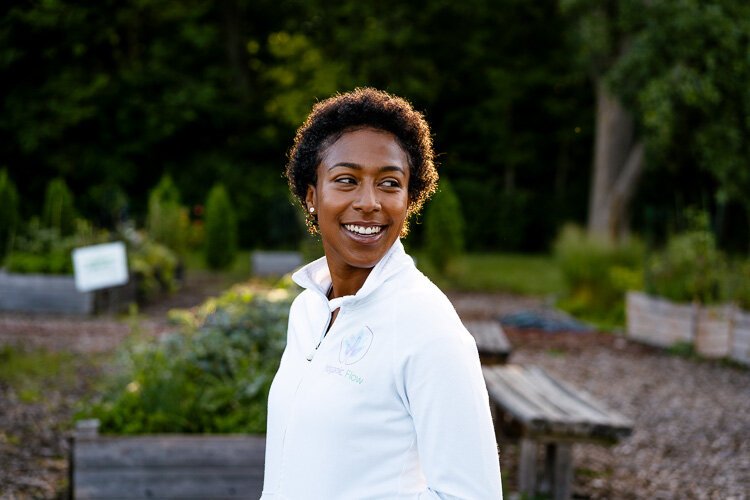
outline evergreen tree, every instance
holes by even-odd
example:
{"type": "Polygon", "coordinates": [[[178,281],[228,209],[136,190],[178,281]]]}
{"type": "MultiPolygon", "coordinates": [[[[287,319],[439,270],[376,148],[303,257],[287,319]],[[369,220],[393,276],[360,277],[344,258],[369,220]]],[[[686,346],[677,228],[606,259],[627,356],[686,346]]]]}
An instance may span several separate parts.
{"type": "Polygon", "coordinates": [[[187,212],[180,204],[180,192],[169,175],[165,175],[151,192],[149,196],[148,211],[146,226],[150,236],[156,241],[170,248],[179,254],[183,252],[186,244],[189,221],[187,212]]]}
{"type": "Polygon", "coordinates": [[[73,196],[66,183],[62,178],[58,178],[51,180],[47,186],[44,205],[42,215],[42,220],[44,227],[58,230],[60,236],[69,236],[75,233],[75,212],[73,196]]]}
{"type": "Polygon", "coordinates": [[[446,271],[449,264],[462,253],[464,246],[464,222],[459,201],[450,184],[447,180],[441,178],[439,189],[427,207],[425,223],[425,238],[427,255],[434,265],[442,272],[446,271]]]}
{"type": "Polygon", "coordinates": [[[205,253],[206,263],[213,269],[225,268],[231,265],[236,257],[237,249],[237,228],[235,212],[225,188],[222,184],[216,184],[210,191],[205,208],[205,253]]]}

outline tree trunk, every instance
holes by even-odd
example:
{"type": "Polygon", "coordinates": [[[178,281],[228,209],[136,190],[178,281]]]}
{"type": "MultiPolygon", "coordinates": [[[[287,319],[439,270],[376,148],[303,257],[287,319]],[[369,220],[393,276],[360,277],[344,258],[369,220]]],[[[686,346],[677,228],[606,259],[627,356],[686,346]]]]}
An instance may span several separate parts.
{"type": "Polygon", "coordinates": [[[247,68],[247,58],[244,49],[243,36],[241,27],[242,15],[240,7],[236,0],[224,0],[222,3],[224,36],[225,38],[225,48],[229,65],[231,68],[237,88],[242,99],[248,99],[250,90],[249,79],[247,68]]]}
{"type": "Polygon", "coordinates": [[[619,239],[627,232],[629,219],[629,204],[644,166],[644,147],[643,142],[634,138],[634,121],[632,115],[606,87],[601,78],[596,83],[597,106],[596,111],[596,127],[592,179],[589,204],[588,233],[593,234],[604,235],[613,239],[619,239]]]}

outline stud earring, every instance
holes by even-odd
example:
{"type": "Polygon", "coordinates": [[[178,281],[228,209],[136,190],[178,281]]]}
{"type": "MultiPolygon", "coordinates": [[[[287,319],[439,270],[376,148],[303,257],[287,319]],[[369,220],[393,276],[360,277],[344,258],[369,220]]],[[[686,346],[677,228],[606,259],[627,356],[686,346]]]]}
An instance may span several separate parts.
{"type": "Polygon", "coordinates": [[[313,207],[309,207],[309,212],[312,214],[314,214],[315,210],[315,208],[313,207]]]}

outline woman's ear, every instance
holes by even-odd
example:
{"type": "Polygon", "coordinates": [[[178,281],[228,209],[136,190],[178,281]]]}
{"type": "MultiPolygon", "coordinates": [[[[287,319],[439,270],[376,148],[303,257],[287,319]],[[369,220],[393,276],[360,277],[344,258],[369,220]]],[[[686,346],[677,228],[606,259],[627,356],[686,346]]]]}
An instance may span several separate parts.
{"type": "Polygon", "coordinates": [[[309,213],[310,207],[315,207],[317,211],[317,196],[315,186],[309,184],[306,195],[306,208],[309,213]]]}

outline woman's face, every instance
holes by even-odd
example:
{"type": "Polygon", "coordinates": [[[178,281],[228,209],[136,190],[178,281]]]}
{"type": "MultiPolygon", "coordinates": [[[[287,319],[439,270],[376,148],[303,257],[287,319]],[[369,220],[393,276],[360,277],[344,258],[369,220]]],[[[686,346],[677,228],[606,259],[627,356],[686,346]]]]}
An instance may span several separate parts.
{"type": "Polygon", "coordinates": [[[317,183],[309,186],[306,199],[308,209],[314,207],[328,264],[332,271],[341,273],[353,268],[373,268],[400,235],[407,215],[409,171],[406,153],[391,133],[368,128],[346,132],[324,152],[323,158],[317,169],[317,183]]]}

